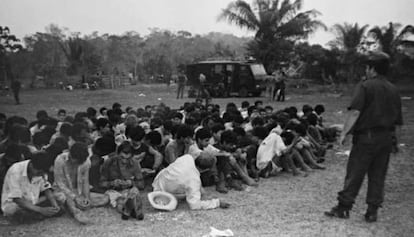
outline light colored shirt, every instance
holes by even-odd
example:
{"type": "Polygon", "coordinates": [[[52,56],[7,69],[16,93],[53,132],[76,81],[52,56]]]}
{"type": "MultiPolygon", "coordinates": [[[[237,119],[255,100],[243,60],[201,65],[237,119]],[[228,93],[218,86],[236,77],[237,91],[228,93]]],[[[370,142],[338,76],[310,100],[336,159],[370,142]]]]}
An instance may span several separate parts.
{"type": "Polygon", "coordinates": [[[257,158],[256,165],[259,170],[260,170],[264,169],[267,165],[272,160],[275,155],[278,156],[282,155],[282,151],[286,149],[286,146],[283,141],[281,137],[281,136],[274,132],[271,132],[261,143],[258,149],[257,154],[257,158]]]}
{"type": "Polygon", "coordinates": [[[191,209],[195,210],[198,209],[213,209],[219,207],[220,203],[219,199],[201,200],[201,190],[202,186],[199,172],[195,165],[195,159],[190,155],[187,154],[180,157],[174,162],[160,172],[155,178],[152,184],[154,191],[164,191],[172,194],[180,198],[185,197],[185,198],[191,209]]]}
{"type": "Polygon", "coordinates": [[[91,166],[91,163],[89,158],[82,164],[78,166],[77,173],[77,177],[71,177],[69,168],[67,163],[69,160],[69,152],[64,152],[57,157],[54,164],[54,173],[55,183],[60,190],[69,198],[74,198],[79,195],[83,195],[88,198],[89,193],[85,193],[85,191],[89,190],[89,170],[91,166]],[[74,179],[76,180],[75,187],[72,181],[74,179]]]}
{"type": "Polygon", "coordinates": [[[15,198],[22,198],[29,201],[33,204],[37,204],[39,200],[40,193],[50,188],[51,186],[47,180],[47,176],[39,176],[33,177],[30,181],[27,173],[28,165],[31,160],[27,160],[19,162],[12,165],[7,172],[5,177],[2,191],[1,202],[1,208],[5,215],[10,214],[16,210],[17,204],[12,200],[15,198]]]}

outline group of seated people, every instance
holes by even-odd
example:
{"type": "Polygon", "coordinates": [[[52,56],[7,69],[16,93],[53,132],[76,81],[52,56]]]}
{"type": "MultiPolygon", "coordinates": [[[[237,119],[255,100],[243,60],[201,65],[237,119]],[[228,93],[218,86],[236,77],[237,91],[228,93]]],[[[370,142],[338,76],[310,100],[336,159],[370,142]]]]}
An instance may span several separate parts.
{"type": "Polygon", "coordinates": [[[95,207],[110,205],[120,213],[123,219],[135,218],[141,221],[144,217],[142,206],[142,190],[167,193],[179,199],[185,199],[191,209],[229,208],[230,204],[222,199],[203,200],[201,196],[204,191],[202,187],[215,185],[216,192],[227,193],[231,189],[241,191],[247,186],[258,186],[259,179],[277,175],[282,171],[306,177],[310,171],[326,168],[322,164],[326,151],[336,136],[337,129],[325,127],[322,118],[324,105],[311,106],[305,104],[300,112],[294,106],[275,111],[271,106],[264,107],[262,101],[257,101],[252,105],[246,100],[239,109],[234,103],[228,103],[224,111],[220,112],[220,105],[204,104],[199,98],[193,103],[186,102],[180,109],[172,109],[163,104],[135,109],[131,107],[124,108],[118,103],[114,103],[111,108],[102,107],[98,111],[90,106],[85,112],[78,112],[71,117],[61,108],[54,118],[43,110],[37,112],[35,121],[29,123],[24,117],[0,115],[0,173],[1,211],[9,220],[19,222],[57,216],[67,211],[81,224],[91,222],[83,210],[95,207]]]}

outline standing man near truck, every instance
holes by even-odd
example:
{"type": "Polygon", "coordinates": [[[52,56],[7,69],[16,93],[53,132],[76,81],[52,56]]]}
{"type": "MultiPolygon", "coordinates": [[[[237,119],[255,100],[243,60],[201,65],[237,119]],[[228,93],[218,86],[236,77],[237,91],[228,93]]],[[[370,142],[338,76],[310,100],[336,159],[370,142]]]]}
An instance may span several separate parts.
{"type": "Polygon", "coordinates": [[[185,74],[183,69],[181,69],[178,74],[177,85],[178,83],[177,94],[177,99],[181,98],[182,99],[183,97],[185,86],[188,80],[185,74]]]}

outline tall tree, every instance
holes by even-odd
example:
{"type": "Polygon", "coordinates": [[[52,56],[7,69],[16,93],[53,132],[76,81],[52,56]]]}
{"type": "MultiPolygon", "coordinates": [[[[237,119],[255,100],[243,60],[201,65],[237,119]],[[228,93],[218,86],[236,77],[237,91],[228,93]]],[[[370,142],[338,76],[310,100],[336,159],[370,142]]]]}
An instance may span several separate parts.
{"type": "Polygon", "coordinates": [[[66,57],[69,64],[67,71],[68,75],[77,75],[82,65],[83,45],[83,40],[77,37],[69,37],[69,39],[64,41],[59,41],[59,44],[63,52],[66,57]]]}
{"type": "Polygon", "coordinates": [[[360,57],[358,50],[364,37],[368,27],[368,25],[359,26],[358,23],[353,24],[345,23],[343,24],[336,24],[332,27],[332,31],[336,37],[333,41],[329,42],[329,45],[333,48],[337,48],[342,52],[342,56],[341,60],[346,68],[347,72],[346,79],[348,83],[355,81],[357,79],[358,69],[358,64],[360,57]]]}
{"type": "Polygon", "coordinates": [[[379,42],[383,51],[391,56],[391,58],[394,58],[394,54],[395,54],[398,46],[404,38],[404,36],[414,32],[414,27],[410,25],[407,25],[404,29],[399,32],[400,27],[401,29],[401,24],[397,23],[394,23],[390,22],[387,26],[381,27],[377,26],[371,29],[370,30],[369,32],[372,37],[379,42]]]}
{"type": "Polygon", "coordinates": [[[254,0],[252,5],[242,0],[238,0],[230,3],[219,16],[219,20],[225,20],[242,28],[255,32],[255,37],[254,42],[251,42],[248,47],[249,52],[262,61],[262,62],[268,70],[274,64],[281,60],[277,55],[284,53],[286,60],[288,57],[288,52],[293,51],[293,40],[302,39],[307,37],[317,29],[321,27],[325,29],[325,25],[320,21],[315,18],[321,14],[315,10],[311,10],[300,12],[303,6],[303,0],[285,0],[281,1],[277,0],[254,0]]]}

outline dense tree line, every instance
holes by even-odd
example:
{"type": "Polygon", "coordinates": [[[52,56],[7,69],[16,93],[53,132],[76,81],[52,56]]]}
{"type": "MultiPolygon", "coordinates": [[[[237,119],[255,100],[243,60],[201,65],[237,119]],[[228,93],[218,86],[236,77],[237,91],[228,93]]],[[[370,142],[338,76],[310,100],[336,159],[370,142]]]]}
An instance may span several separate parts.
{"type": "Polygon", "coordinates": [[[221,33],[211,33],[204,35],[194,35],[186,31],[173,32],[156,28],[152,29],[148,35],[142,36],[136,32],[127,32],[121,35],[98,34],[98,32],[83,36],[78,33],[71,32],[67,29],[53,24],[47,26],[45,32],[38,32],[23,39],[25,47],[15,52],[8,52],[7,60],[12,67],[7,74],[20,78],[28,78],[43,77],[48,84],[52,85],[69,77],[92,76],[97,74],[104,75],[117,75],[124,76],[131,74],[139,81],[147,81],[151,78],[156,78],[162,75],[166,78],[177,71],[178,66],[201,60],[206,60],[214,58],[243,59],[245,55],[245,45],[249,39],[221,33]]]}

